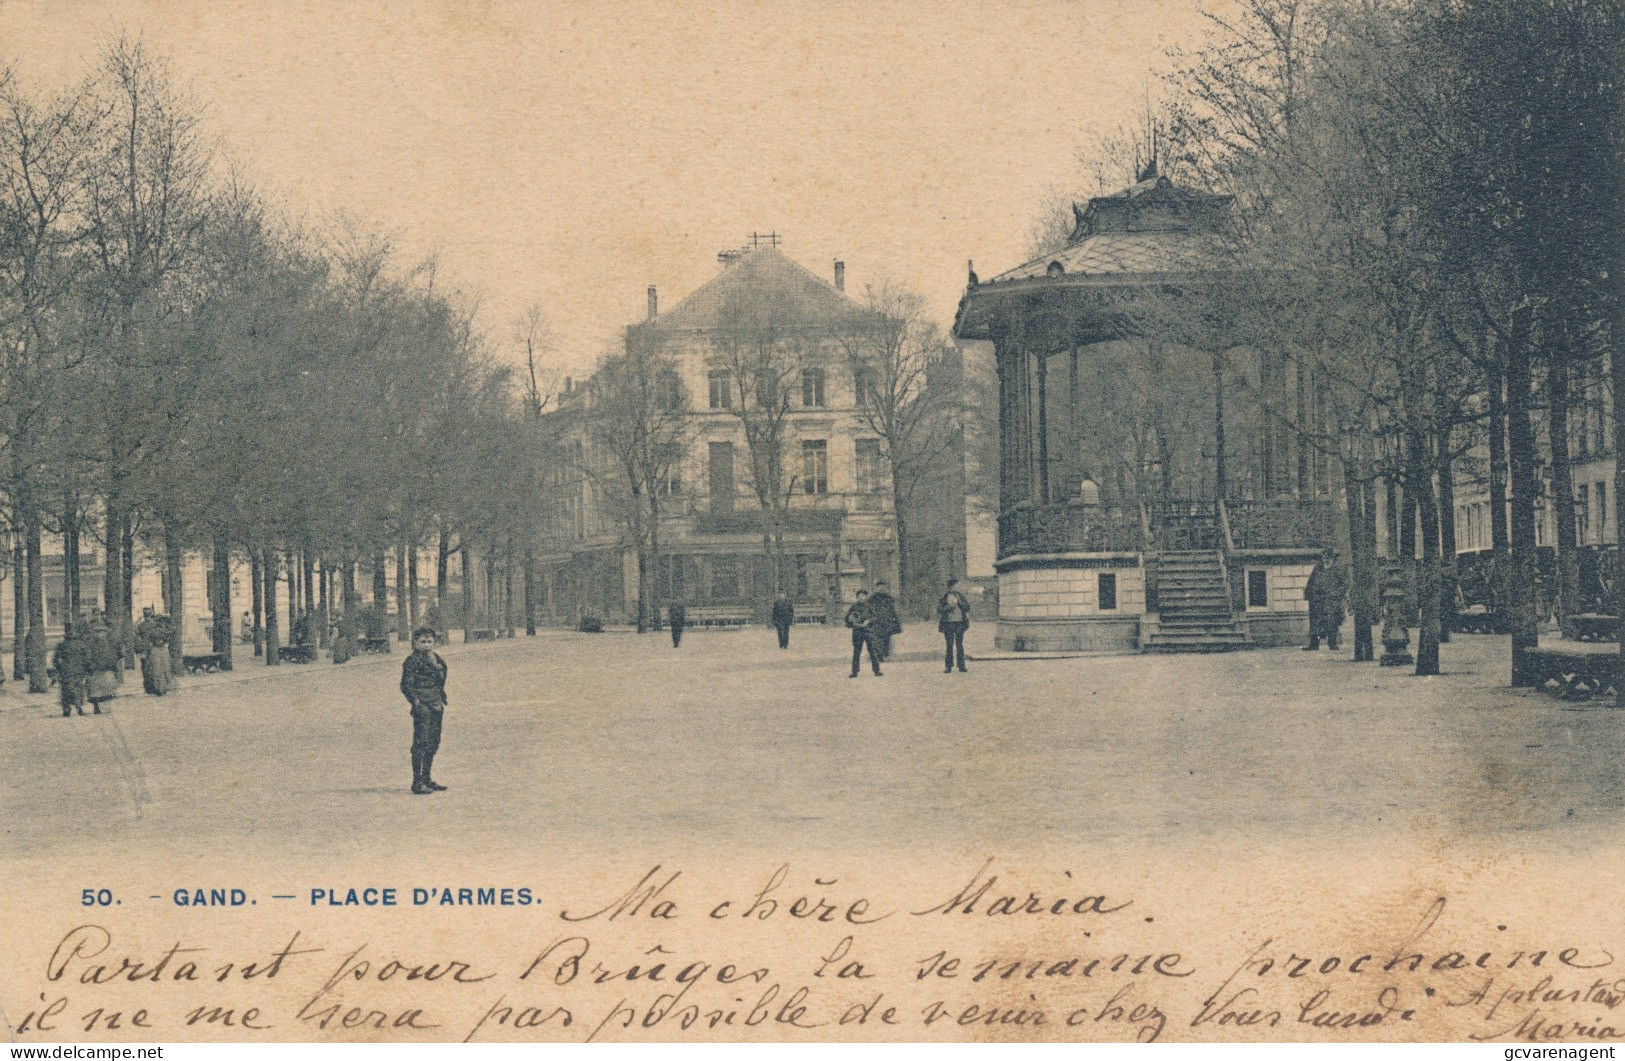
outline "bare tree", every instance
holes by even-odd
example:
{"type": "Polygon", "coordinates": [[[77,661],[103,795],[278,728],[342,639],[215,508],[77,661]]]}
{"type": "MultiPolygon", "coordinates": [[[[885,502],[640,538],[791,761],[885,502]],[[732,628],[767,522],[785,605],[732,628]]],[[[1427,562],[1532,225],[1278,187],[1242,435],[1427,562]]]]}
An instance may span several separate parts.
{"type": "Polygon", "coordinates": [[[618,499],[622,519],[637,552],[638,578],[637,630],[646,631],[653,616],[652,583],[659,570],[662,516],[668,499],[681,493],[683,452],[692,430],[687,401],[674,360],[665,351],[656,332],[635,326],[627,331],[624,352],[602,362],[590,382],[588,415],[592,440],[597,451],[608,456],[615,470],[612,497],[618,499]]]}
{"type": "Polygon", "coordinates": [[[923,489],[941,472],[961,435],[960,398],[962,372],[957,352],[925,314],[924,298],[892,282],[866,288],[859,310],[850,316],[839,333],[850,371],[858,386],[857,413],[883,443],[895,518],[898,594],[904,594],[913,581],[910,531],[923,489]]]}

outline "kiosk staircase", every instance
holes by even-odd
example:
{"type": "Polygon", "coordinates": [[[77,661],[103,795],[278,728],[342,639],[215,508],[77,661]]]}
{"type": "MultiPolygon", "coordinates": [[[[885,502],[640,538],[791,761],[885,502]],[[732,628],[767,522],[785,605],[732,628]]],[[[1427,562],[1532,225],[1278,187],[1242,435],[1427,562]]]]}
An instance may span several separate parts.
{"type": "Polygon", "coordinates": [[[1164,551],[1158,555],[1155,573],[1159,618],[1142,646],[1144,651],[1165,653],[1218,652],[1253,648],[1254,644],[1247,632],[1245,622],[1234,615],[1222,552],[1217,550],[1192,550],[1188,551],[1164,551]]]}

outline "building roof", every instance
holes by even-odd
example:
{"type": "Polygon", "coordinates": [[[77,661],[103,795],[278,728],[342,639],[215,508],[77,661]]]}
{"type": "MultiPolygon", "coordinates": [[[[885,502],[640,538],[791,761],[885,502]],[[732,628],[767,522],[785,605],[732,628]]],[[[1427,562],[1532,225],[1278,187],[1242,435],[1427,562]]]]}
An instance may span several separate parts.
{"type": "Polygon", "coordinates": [[[651,324],[657,328],[709,330],[727,325],[727,307],[741,300],[758,300],[768,296],[778,305],[787,303],[809,323],[822,323],[848,315],[856,308],[855,304],[833,286],[786,256],[776,246],[763,245],[746,249],[719,275],[700,287],[670,310],[660,314],[651,324]]]}
{"type": "MultiPolygon", "coordinates": [[[[1178,187],[1165,177],[1151,177],[1111,195],[1091,199],[1086,206],[1073,205],[1075,225],[1065,246],[982,281],[972,272],[955,318],[954,335],[962,339],[988,339],[997,319],[1017,310],[1032,295],[1051,295],[1076,302],[1094,287],[1131,288],[1199,274],[1214,276],[1235,267],[1225,245],[1232,197],[1178,187]]],[[[1099,320],[1101,334],[1110,334],[1119,326],[1109,313],[1099,320]]]]}
{"type": "Polygon", "coordinates": [[[1064,248],[1031,260],[992,278],[988,283],[1068,275],[1103,276],[1117,274],[1188,272],[1223,267],[1216,241],[1223,228],[1232,197],[1179,188],[1164,177],[1147,179],[1109,196],[1096,197],[1085,207],[1073,206],[1075,226],[1064,248]]]}

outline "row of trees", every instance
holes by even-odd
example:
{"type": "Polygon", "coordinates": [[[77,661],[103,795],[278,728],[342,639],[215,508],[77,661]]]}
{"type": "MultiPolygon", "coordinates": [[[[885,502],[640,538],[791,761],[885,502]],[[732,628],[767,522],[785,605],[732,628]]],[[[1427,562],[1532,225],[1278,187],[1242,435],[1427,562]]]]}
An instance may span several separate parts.
{"type": "Polygon", "coordinates": [[[279,570],[286,572],[290,609],[342,610],[353,625],[361,597],[357,571],[370,566],[374,600],[386,600],[387,558],[393,552],[402,624],[415,617],[418,547],[438,546],[440,607],[446,615],[447,557],[477,544],[487,556],[530,555],[523,491],[532,469],[512,474],[528,423],[505,370],[494,363],[455,294],[438,286],[433,262],[402,264],[385,239],[348,222],[311,230],[279,215],[217,155],[198,120],[199,109],[137,40],[109,45],[93,77],[59,94],[33,89],[15,70],[0,69],[0,500],[15,549],[10,572],[17,608],[17,669],[45,688],[42,535],[61,536],[68,612],[77,614],[95,602],[80,576],[86,541],[94,542],[105,572],[100,600],[117,635],[128,640],[136,543],[163,559],[165,609],[183,630],[183,557],[190,551],[210,551],[215,648],[229,657],[231,645],[231,559],[252,561],[254,609],[264,620],[268,663],[277,663],[279,570]]]}
{"type": "MultiPolygon", "coordinates": [[[[1437,673],[1446,617],[1455,606],[1454,485],[1458,472],[1480,472],[1489,481],[1494,555],[1513,634],[1512,683],[1529,682],[1524,653],[1535,644],[1536,514],[1541,494],[1537,468],[1543,453],[1550,464],[1561,609],[1577,609],[1575,519],[1567,418],[1574,377],[1606,358],[1620,379],[1621,195],[1625,5],[1616,0],[1409,0],[1244,0],[1229,18],[1214,17],[1208,42],[1180,56],[1159,114],[1157,161],[1178,180],[1235,196],[1236,221],[1226,278],[1143,312],[1142,331],[1212,350],[1231,342],[1274,351],[1314,382],[1314,400],[1328,415],[1307,420],[1288,401],[1253,395],[1280,427],[1342,465],[1355,579],[1356,656],[1370,659],[1377,490],[1397,483],[1399,555],[1416,555],[1420,616],[1417,673],[1437,673]]],[[[1616,473],[1614,505],[1625,516],[1624,480],[1616,473]]],[[[1625,439],[1615,417],[1615,453],[1625,439]]]]}

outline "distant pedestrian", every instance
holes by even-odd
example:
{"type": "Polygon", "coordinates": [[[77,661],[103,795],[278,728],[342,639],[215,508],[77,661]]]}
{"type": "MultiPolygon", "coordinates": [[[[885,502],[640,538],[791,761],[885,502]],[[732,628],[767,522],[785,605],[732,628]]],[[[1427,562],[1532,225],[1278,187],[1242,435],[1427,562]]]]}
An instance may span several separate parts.
{"type": "Polygon", "coordinates": [[[888,661],[891,653],[891,641],[894,636],[903,632],[895,598],[889,593],[887,580],[881,579],[876,582],[875,592],[869,598],[870,606],[875,618],[875,625],[872,636],[882,662],[888,661]]]}
{"type": "Polygon", "coordinates": [[[784,593],[780,593],[772,607],[771,619],[778,635],[778,645],[780,649],[787,649],[789,645],[790,630],[795,620],[795,611],[792,603],[784,593]]]}
{"type": "Polygon", "coordinates": [[[668,622],[674,649],[679,647],[684,629],[686,625],[686,607],[680,603],[671,603],[668,608],[668,622]]]}
{"type": "Polygon", "coordinates": [[[241,616],[239,639],[242,644],[252,644],[254,641],[254,625],[251,613],[246,611],[241,616]]]}
{"type": "Polygon", "coordinates": [[[112,643],[105,624],[98,622],[93,626],[85,645],[85,656],[88,673],[87,686],[87,697],[90,701],[96,714],[102,713],[101,705],[117,696],[120,660],[118,649],[112,643]]]}
{"type": "Polygon", "coordinates": [[[1318,651],[1321,638],[1326,640],[1328,648],[1335,651],[1339,649],[1340,628],[1344,619],[1344,602],[1347,591],[1347,581],[1334,549],[1327,548],[1312,569],[1304,590],[1309,610],[1309,643],[1304,646],[1305,651],[1318,651]]]}
{"type": "Polygon", "coordinates": [[[143,686],[146,694],[162,697],[172,690],[174,685],[169,646],[173,633],[173,625],[167,616],[157,615],[152,607],[145,607],[141,621],[135,628],[135,649],[140,658],[143,686]]]}
{"type": "Polygon", "coordinates": [[[860,589],[856,593],[855,603],[846,612],[844,623],[852,632],[852,659],[849,677],[858,678],[863,650],[867,646],[872,673],[876,676],[882,676],[872,632],[875,626],[875,617],[866,591],[860,589]]]}
{"type": "Polygon", "coordinates": [[[422,627],[413,632],[413,650],[404,661],[400,689],[409,702],[413,728],[411,752],[413,771],[412,794],[429,794],[447,789],[432,779],[433,760],[440,746],[443,716],[447,701],[445,689],[449,666],[435,650],[436,634],[432,628],[422,627]]]}
{"type": "Polygon", "coordinates": [[[957,590],[958,580],[950,577],[946,585],[946,591],[938,602],[938,629],[945,637],[945,673],[952,673],[957,662],[957,671],[966,672],[964,645],[964,636],[970,622],[970,605],[964,595],[957,590]]]}
{"type": "Polygon", "coordinates": [[[64,638],[53,651],[52,664],[56,677],[63,717],[68,717],[76,711],[80,716],[84,715],[83,709],[89,672],[82,624],[70,622],[65,629],[64,638]]]}

